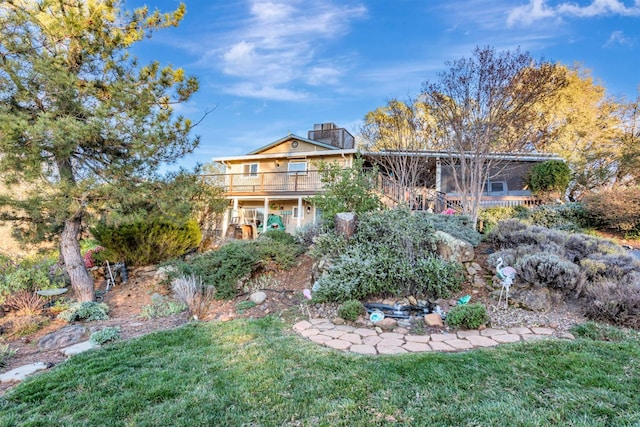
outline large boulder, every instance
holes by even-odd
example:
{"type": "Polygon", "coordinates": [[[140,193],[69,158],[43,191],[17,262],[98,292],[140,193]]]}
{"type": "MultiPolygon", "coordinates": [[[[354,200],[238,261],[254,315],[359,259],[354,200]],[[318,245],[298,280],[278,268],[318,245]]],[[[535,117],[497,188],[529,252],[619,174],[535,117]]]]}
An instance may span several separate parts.
{"type": "Polygon", "coordinates": [[[356,229],[357,216],[354,212],[336,213],[335,219],[336,231],[338,235],[342,235],[348,239],[352,237],[355,233],[356,229]]]}
{"type": "Polygon", "coordinates": [[[459,263],[463,263],[473,261],[475,254],[473,246],[468,242],[454,237],[449,234],[442,231],[436,231],[434,234],[436,239],[437,253],[444,259],[448,261],[455,261],[459,263]]]}
{"type": "Polygon", "coordinates": [[[516,289],[517,290],[511,289],[509,295],[509,300],[510,304],[516,305],[528,310],[546,312],[550,310],[552,306],[552,297],[550,291],[547,287],[542,287],[540,288],[516,289]]]}
{"type": "Polygon", "coordinates": [[[53,348],[64,347],[74,344],[82,340],[87,331],[86,327],[79,325],[71,325],[48,334],[41,338],[38,343],[38,348],[41,350],[48,350],[53,348]]]}

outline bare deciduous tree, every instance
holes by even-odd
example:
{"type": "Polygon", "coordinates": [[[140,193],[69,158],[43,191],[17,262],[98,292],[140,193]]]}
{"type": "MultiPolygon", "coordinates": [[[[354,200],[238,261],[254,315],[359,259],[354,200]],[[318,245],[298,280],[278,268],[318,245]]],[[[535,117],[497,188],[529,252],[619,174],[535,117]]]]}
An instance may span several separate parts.
{"type": "Polygon", "coordinates": [[[551,96],[565,84],[563,74],[556,72],[556,65],[544,62],[535,62],[528,52],[514,51],[497,52],[492,48],[476,48],[471,58],[464,58],[448,63],[448,70],[439,74],[439,80],[435,82],[424,82],[421,98],[426,104],[428,114],[435,124],[438,147],[447,154],[443,160],[446,166],[451,168],[456,190],[460,195],[463,212],[476,222],[481,199],[485,184],[492,174],[502,169],[507,163],[499,153],[517,153],[529,150],[534,136],[537,110],[535,106],[540,101],[551,96]]]}
{"type": "Polygon", "coordinates": [[[429,146],[428,132],[426,131],[427,123],[423,104],[413,100],[403,101],[396,99],[390,99],[386,105],[368,113],[365,117],[364,125],[361,129],[360,134],[366,142],[366,147],[369,151],[379,153],[376,159],[379,166],[398,191],[395,202],[403,203],[412,209],[416,200],[416,188],[425,182],[426,176],[427,159],[422,155],[429,146]]]}

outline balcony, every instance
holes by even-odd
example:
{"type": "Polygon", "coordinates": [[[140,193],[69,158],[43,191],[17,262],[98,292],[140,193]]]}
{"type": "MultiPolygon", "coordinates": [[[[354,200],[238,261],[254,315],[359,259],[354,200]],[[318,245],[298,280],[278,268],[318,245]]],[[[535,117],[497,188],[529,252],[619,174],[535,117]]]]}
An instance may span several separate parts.
{"type": "Polygon", "coordinates": [[[312,195],[322,189],[321,175],[317,170],[300,172],[267,172],[252,174],[239,173],[233,174],[205,175],[205,179],[216,185],[220,185],[228,196],[235,195],[312,195]]]}

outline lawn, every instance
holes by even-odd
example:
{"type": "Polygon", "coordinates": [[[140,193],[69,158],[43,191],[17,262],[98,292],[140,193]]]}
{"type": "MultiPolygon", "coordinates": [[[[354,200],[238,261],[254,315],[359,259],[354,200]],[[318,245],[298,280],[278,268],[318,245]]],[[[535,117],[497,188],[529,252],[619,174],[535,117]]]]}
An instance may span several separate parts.
{"type": "Polygon", "coordinates": [[[38,375],[15,388],[0,401],[0,425],[119,425],[318,426],[401,425],[422,426],[631,426],[640,424],[640,346],[638,339],[626,338],[618,342],[595,341],[587,339],[528,342],[456,354],[434,353],[372,357],[341,353],[318,346],[289,332],[278,319],[269,317],[261,320],[240,320],[224,323],[196,323],[174,330],[157,333],[76,356],[49,372],[38,375]]]}

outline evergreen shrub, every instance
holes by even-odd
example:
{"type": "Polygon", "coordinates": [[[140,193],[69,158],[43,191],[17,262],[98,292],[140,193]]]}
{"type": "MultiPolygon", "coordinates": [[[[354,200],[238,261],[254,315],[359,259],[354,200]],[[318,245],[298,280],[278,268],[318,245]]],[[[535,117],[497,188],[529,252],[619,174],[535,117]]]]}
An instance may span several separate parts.
{"type": "Polygon", "coordinates": [[[276,233],[276,239],[267,236],[274,232],[272,231],[254,241],[232,241],[225,244],[213,251],[197,255],[185,261],[174,261],[170,263],[177,268],[170,275],[172,279],[183,276],[194,276],[202,280],[203,285],[215,287],[215,299],[230,299],[236,296],[242,288],[242,281],[249,278],[260,270],[265,271],[291,268],[295,263],[297,256],[303,252],[303,247],[299,245],[293,236],[276,233]]]}
{"type": "Polygon", "coordinates": [[[533,165],[525,178],[526,183],[533,193],[540,197],[548,199],[554,196],[558,198],[564,193],[568,186],[571,179],[571,170],[565,162],[560,160],[551,160],[533,165]]]}
{"type": "Polygon", "coordinates": [[[495,206],[497,207],[482,208],[479,210],[478,217],[478,223],[479,231],[484,234],[491,233],[495,228],[499,222],[508,219],[525,217],[528,213],[528,209],[523,206],[518,206],[514,207],[508,206],[495,206]]]}
{"type": "Polygon", "coordinates": [[[587,213],[582,203],[574,202],[573,203],[550,205],[541,205],[529,210],[526,221],[531,224],[548,228],[566,231],[576,231],[578,232],[589,226],[588,225],[587,213]]]}
{"type": "Polygon", "coordinates": [[[104,320],[108,320],[108,307],[105,303],[89,302],[75,302],[77,303],[71,304],[69,308],[58,315],[57,317],[70,323],[77,320],[93,321],[104,320]]]}
{"type": "Polygon", "coordinates": [[[539,252],[526,255],[516,261],[515,268],[517,270],[519,279],[536,287],[547,287],[561,290],[563,293],[567,294],[580,289],[584,283],[584,275],[579,266],[557,255],[544,252],[539,252]]]}
{"type": "Polygon", "coordinates": [[[450,309],[446,316],[446,323],[453,328],[460,329],[477,329],[482,325],[486,325],[490,319],[485,306],[480,303],[473,303],[475,304],[456,305],[450,309]]]}
{"type": "Polygon", "coordinates": [[[417,216],[425,216],[432,224],[434,229],[448,234],[459,239],[467,241],[475,247],[480,243],[481,237],[480,233],[474,228],[468,216],[462,215],[431,214],[420,212],[415,214],[417,216]]]}
{"type": "Polygon", "coordinates": [[[120,327],[116,326],[117,327],[107,327],[101,330],[94,332],[90,335],[90,341],[95,344],[102,345],[108,342],[113,341],[120,339],[120,327]]]}
{"type": "Polygon", "coordinates": [[[356,300],[348,300],[342,303],[338,309],[338,316],[348,321],[355,321],[361,315],[365,313],[365,309],[363,305],[360,301],[356,300]]]}
{"type": "Polygon", "coordinates": [[[361,214],[359,224],[355,235],[348,241],[334,235],[317,238],[315,256],[323,255],[321,249],[326,249],[325,254],[333,258],[330,269],[314,285],[314,301],[345,301],[351,299],[361,300],[374,295],[391,295],[395,296],[424,295],[437,298],[446,296],[453,290],[458,289],[463,280],[462,267],[454,262],[447,262],[434,256],[435,247],[434,228],[427,216],[413,215],[408,210],[399,209],[361,214]]]}
{"type": "Polygon", "coordinates": [[[93,235],[100,244],[114,253],[118,259],[112,261],[121,261],[134,266],[155,264],[181,256],[196,249],[199,245],[202,237],[197,221],[189,220],[180,224],[168,219],[154,219],[149,221],[140,220],[113,226],[105,224],[98,224],[91,230],[93,235]]]}

